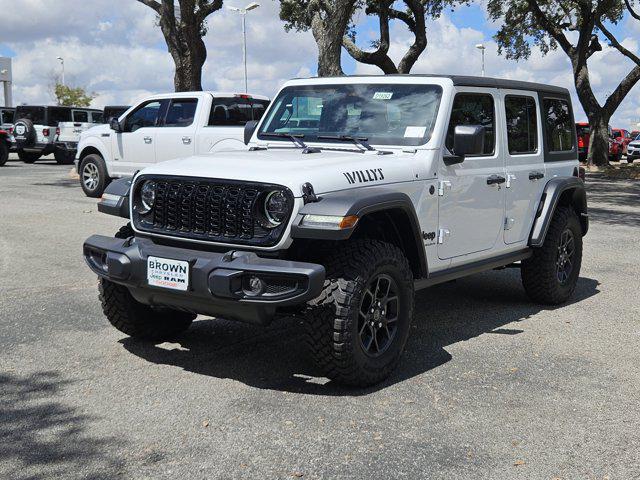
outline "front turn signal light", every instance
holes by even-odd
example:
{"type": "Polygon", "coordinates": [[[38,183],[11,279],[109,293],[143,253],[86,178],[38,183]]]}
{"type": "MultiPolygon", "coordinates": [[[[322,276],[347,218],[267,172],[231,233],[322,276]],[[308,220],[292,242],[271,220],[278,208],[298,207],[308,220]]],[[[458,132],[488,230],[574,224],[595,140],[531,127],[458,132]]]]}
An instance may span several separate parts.
{"type": "Polygon", "coordinates": [[[312,228],[317,228],[335,230],[339,230],[353,228],[357,223],[359,219],[356,215],[344,216],[313,215],[305,215],[301,223],[302,226],[312,228]]]}

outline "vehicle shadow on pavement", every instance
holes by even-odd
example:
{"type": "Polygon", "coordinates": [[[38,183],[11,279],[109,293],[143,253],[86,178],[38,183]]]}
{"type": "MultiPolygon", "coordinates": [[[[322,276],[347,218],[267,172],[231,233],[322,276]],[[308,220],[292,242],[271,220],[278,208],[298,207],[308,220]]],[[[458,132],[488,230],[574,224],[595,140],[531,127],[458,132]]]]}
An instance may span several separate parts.
{"type": "Polygon", "coordinates": [[[82,478],[101,479],[114,478],[120,470],[121,464],[105,452],[108,446],[113,446],[117,440],[106,437],[96,438],[88,436],[89,423],[96,419],[80,413],[77,408],[62,404],[59,399],[70,382],[55,372],[38,372],[25,377],[4,373],[0,374],[0,458],[0,477],[4,479],[21,480],[45,478],[82,478]]]}
{"type": "MultiPolygon", "coordinates": [[[[127,338],[120,341],[130,353],[153,363],[171,365],[205,376],[233,379],[253,387],[319,395],[364,395],[427,372],[453,359],[445,347],[488,333],[514,335],[523,331],[515,328],[501,328],[506,325],[524,320],[548,308],[531,303],[526,296],[520,282],[519,270],[507,269],[500,272],[489,272],[435,287],[417,293],[414,323],[404,356],[396,372],[384,383],[365,389],[346,388],[326,379],[312,364],[305,349],[302,319],[286,319],[275,321],[268,327],[260,327],[218,319],[196,321],[189,330],[173,341],[157,344],[127,338]]],[[[599,293],[597,280],[581,277],[578,282],[576,291],[570,303],[578,302],[599,293]]],[[[552,309],[561,310],[566,304],[552,309]]]]}

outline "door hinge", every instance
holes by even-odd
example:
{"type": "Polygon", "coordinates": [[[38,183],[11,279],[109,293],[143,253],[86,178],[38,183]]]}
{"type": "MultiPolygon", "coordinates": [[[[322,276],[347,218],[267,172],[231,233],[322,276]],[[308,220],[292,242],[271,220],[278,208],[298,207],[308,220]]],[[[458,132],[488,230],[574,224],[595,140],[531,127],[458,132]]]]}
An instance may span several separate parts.
{"type": "Polygon", "coordinates": [[[438,237],[437,242],[438,244],[442,244],[444,243],[446,238],[450,236],[450,231],[447,229],[439,229],[438,232],[438,237]]]}
{"type": "Polygon", "coordinates": [[[445,181],[440,181],[438,185],[438,196],[443,196],[445,192],[445,190],[450,190],[452,187],[452,183],[449,181],[443,180],[445,181]]]}
{"type": "Polygon", "coordinates": [[[505,218],[504,226],[504,230],[509,230],[513,227],[515,223],[515,219],[513,218],[507,218],[509,217],[505,218]]]}

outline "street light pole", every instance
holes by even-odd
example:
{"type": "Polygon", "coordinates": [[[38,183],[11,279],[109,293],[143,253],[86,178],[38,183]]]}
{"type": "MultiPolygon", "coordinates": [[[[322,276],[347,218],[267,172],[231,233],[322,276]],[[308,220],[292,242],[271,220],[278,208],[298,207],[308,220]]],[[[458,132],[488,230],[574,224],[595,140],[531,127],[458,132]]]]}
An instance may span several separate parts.
{"type": "Polygon", "coordinates": [[[482,75],[484,78],[485,74],[485,52],[486,48],[484,44],[477,44],[476,47],[477,49],[481,50],[482,58],[482,75]]]}
{"type": "Polygon", "coordinates": [[[242,24],[243,46],[243,52],[244,74],[245,93],[249,92],[248,91],[248,82],[247,59],[247,48],[246,25],[246,16],[247,12],[256,8],[260,6],[258,2],[254,2],[249,4],[243,8],[233,7],[228,7],[229,9],[238,13],[242,16],[242,24]]]}
{"type": "Polygon", "coordinates": [[[61,62],[62,70],[62,85],[65,86],[65,70],[64,61],[63,57],[59,56],[56,58],[61,62]]]}

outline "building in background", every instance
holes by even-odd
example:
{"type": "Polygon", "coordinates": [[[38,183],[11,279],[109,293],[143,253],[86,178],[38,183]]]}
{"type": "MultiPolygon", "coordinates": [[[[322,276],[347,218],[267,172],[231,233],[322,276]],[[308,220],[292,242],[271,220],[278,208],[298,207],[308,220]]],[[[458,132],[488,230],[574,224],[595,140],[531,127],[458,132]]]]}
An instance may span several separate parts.
{"type": "Polygon", "coordinates": [[[11,64],[12,66],[11,58],[5,57],[0,57],[0,81],[3,87],[4,99],[3,106],[8,107],[12,106],[12,71],[11,64]]]}

